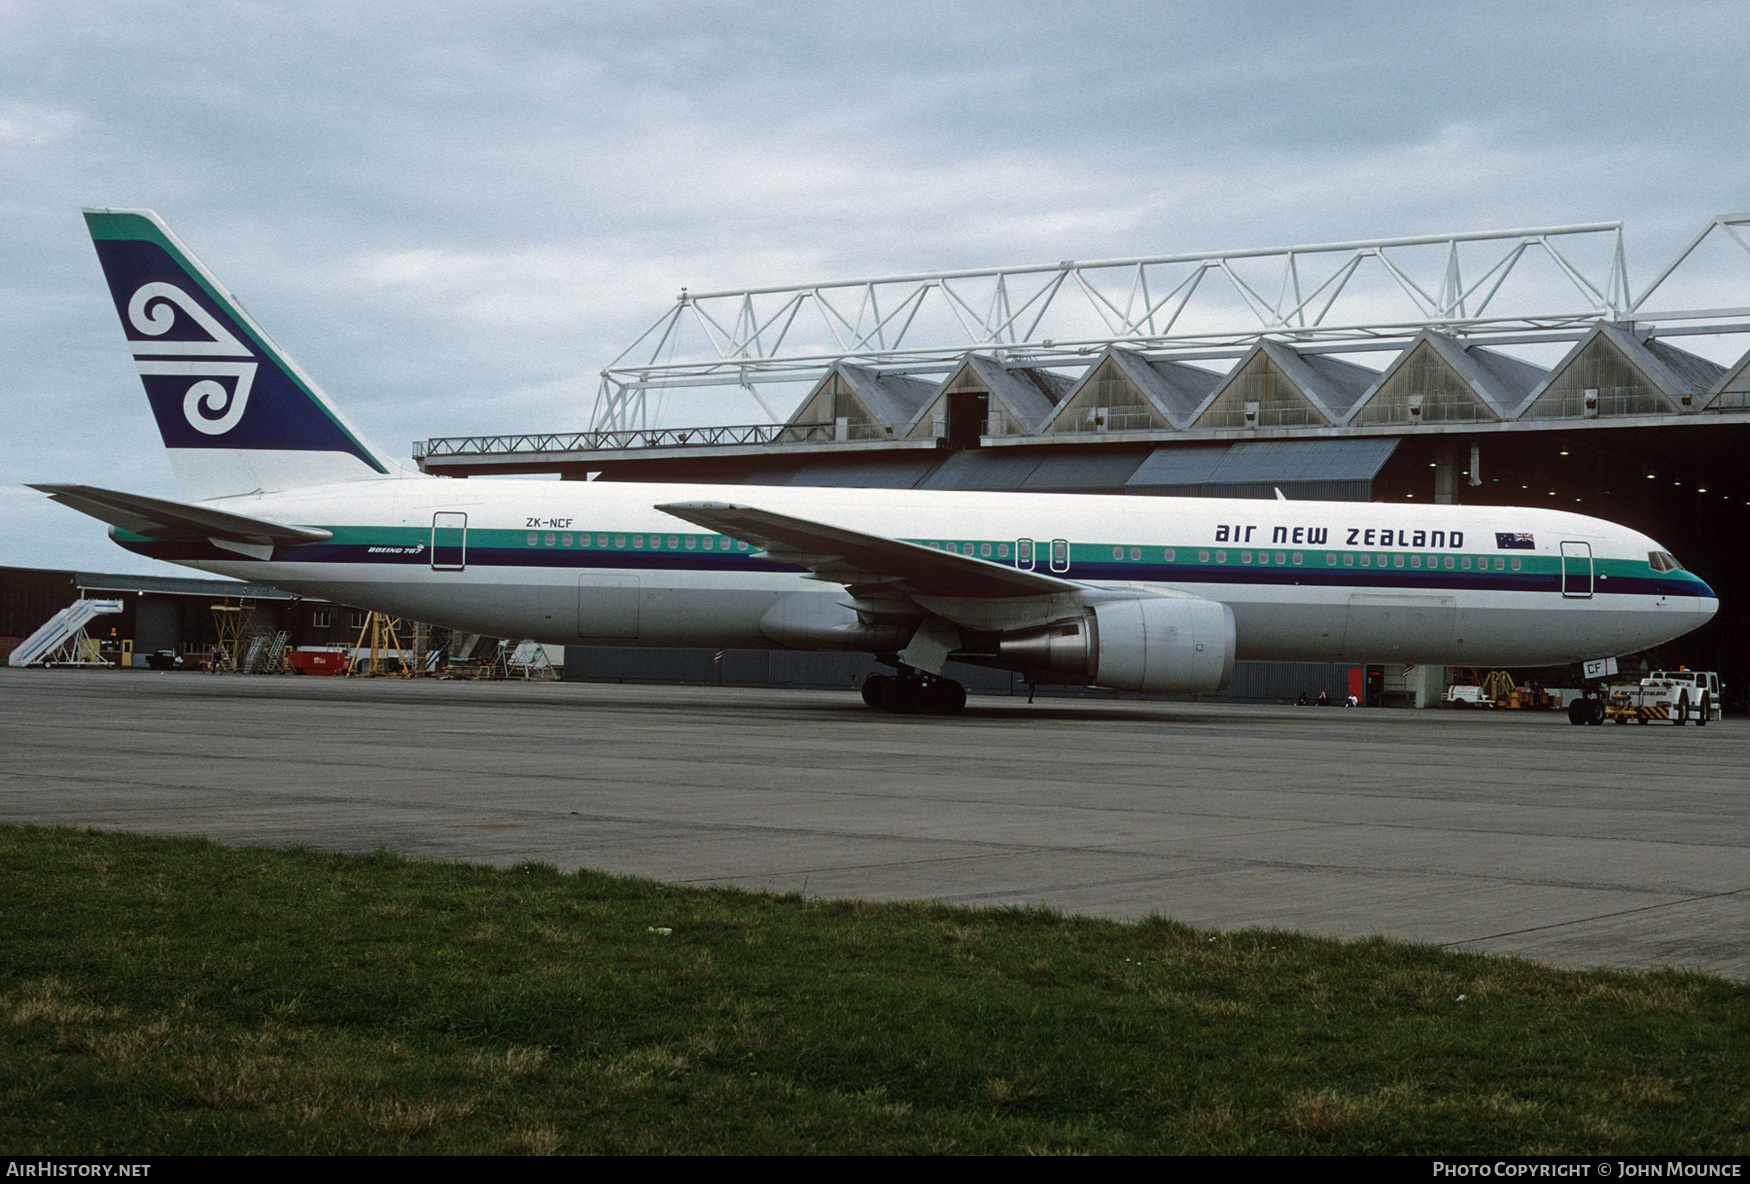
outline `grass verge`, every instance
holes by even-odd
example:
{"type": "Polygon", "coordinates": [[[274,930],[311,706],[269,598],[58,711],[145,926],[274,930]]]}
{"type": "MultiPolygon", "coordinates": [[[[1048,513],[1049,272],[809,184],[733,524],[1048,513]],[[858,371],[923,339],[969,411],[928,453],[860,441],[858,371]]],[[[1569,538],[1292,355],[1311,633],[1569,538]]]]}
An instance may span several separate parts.
{"type": "Polygon", "coordinates": [[[1691,973],[1574,972],[1378,939],[1341,943],[1282,932],[1202,932],[1160,918],[1127,925],[1034,909],[982,910],[697,890],[532,864],[506,870],[114,834],[0,826],[0,1148],[9,1154],[334,1153],[1089,1153],[1742,1154],[1750,1150],[1750,987],[1691,973]]]}

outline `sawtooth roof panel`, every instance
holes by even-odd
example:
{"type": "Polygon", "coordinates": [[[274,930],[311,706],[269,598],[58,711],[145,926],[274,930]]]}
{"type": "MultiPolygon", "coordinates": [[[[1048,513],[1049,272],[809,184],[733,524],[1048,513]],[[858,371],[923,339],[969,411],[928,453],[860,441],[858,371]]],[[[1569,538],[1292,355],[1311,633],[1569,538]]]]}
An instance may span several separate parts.
{"type": "Polygon", "coordinates": [[[1706,405],[1717,409],[1742,408],[1750,404],[1750,351],[1744,357],[1728,369],[1714,385],[1706,405]]]}
{"type": "Polygon", "coordinates": [[[1507,418],[1547,372],[1537,366],[1476,346],[1469,347],[1442,334],[1425,330],[1386,368],[1373,389],[1351,413],[1349,424],[1396,424],[1494,421],[1507,418]]]}
{"type": "Polygon", "coordinates": [[[1006,366],[992,358],[975,353],[965,355],[960,364],[936,390],[935,396],[912,418],[905,434],[913,439],[928,435],[933,418],[953,394],[976,390],[988,393],[992,417],[1000,410],[1007,418],[1022,426],[1026,435],[1035,432],[1050,417],[1058,401],[1073,385],[1071,380],[1048,371],[1006,366]]]}
{"type": "Polygon", "coordinates": [[[861,367],[839,361],[813,388],[787,422],[794,423],[845,422],[844,426],[851,440],[891,438],[913,420],[919,410],[936,391],[936,384],[901,376],[882,376],[861,367]]]}
{"type": "Polygon", "coordinates": [[[1065,434],[1107,430],[1118,431],[1181,429],[1188,424],[1196,409],[1223,379],[1221,374],[1174,362],[1152,362],[1137,353],[1111,345],[1060,402],[1053,416],[1041,427],[1042,434],[1065,434]]]}
{"type": "Polygon", "coordinates": [[[1671,414],[1700,407],[1726,372],[1716,364],[1667,344],[1638,337],[1619,324],[1596,324],[1530,395],[1518,419],[1606,418],[1623,415],[1671,414]]]}
{"type": "Polygon", "coordinates": [[[1322,426],[1338,424],[1380,377],[1377,371],[1332,357],[1301,354],[1283,343],[1265,339],[1256,345],[1199,409],[1191,427],[1208,428],[1322,426]],[[1248,424],[1244,417],[1245,403],[1258,403],[1256,424],[1248,424]]]}

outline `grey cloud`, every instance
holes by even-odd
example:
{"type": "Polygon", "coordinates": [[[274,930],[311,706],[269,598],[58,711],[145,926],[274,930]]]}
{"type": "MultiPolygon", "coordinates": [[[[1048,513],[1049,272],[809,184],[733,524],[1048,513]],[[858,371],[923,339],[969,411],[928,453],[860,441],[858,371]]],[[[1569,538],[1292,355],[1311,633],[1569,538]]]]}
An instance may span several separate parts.
{"type": "MultiPolygon", "coordinates": [[[[86,204],[155,206],[372,435],[399,450],[415,435],[583,426],[598,370],[662,311],[677,289],[1620,217],[1628,219],[1632,261],[1664,258],[1711,213],[1747,205],[1739,13],[1726,4],[1427,4],[262,4],[158,3],[0,6],[0,202],[8,232],[0,238],[0,386],[15,424],[2,447],[4,482],[92,477],[173,494],[76,210],[86,204]]],[[[131,557],[81,536],[65,511],[14,513],[8,496],[0,562],[123,567],[131,557]]]]}

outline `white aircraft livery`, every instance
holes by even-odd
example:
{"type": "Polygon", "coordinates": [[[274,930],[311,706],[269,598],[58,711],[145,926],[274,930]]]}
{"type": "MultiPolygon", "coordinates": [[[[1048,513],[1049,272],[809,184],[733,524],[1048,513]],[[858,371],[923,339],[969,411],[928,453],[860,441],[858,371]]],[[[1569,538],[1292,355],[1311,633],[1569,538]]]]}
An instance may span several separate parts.
{"type": "Polygon", "coordinates": [[[1645,534],[1590,517],[1542,509],[1153,497],[433,478],[402,467],[365,439],[151,211],[90,210],[84,215],[184,499],[171,501],[76,484],[34,487],[108,524],[117,543],[141,555],[468,632],[570,645],[832,649],[872,653],[896,673],[866,680],[870,706],[951,713],[964,706],[965,689],[942,673],[949,658],[1018,672],[1034,681],[1155,692],[1214,692],[1228,683],[1235,660],[1530,666],[1619,655],[1659,644],[1704,624],[1718,609],[1714,592],[1645,534]]]}

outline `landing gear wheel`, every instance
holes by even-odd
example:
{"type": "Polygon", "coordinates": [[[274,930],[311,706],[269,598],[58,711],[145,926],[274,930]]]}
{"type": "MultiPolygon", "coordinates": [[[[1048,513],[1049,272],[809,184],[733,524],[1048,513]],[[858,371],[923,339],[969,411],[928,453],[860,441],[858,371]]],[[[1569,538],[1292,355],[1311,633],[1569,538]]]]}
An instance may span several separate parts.
{"type": "Polygon", "coordinates": [[[1571,725],[1579,726],[1587,724],[1590,718],[1592,699],[1576,699],[1570,703],[1567,712],[1568,718],[1571,725]]]}
{"type": "Polygon", "coordinates": [[[964,708],[966,700],[965,688],[955,680],[941,679],[926,685],[922,698],[925,710],[933,714],[942,715],[952,715],[960,713],[964,708]]]}
{"type": "Polygon", "coordinates": [[[920,710],[920,690],[916,680],[901,677],[892,679],[886,688],[881,707],[889,712],[896,714],[910,714],[920,710]]]}
{"type": "Polygon", "coordinates": [[[1601,726],[1606,718],[1606,710],[1604,702],[1598,699],[1587,700],[1590,711],[1587,723],[1592,726],[1601,726]]]}
{"type": "Polygon", "coordinates": [[[894,680],[887,675],[876,674],[868,676],[864,681],[861,690],[862,699],[868,707],[878,710],[883,709],[887,693],[894,680]]]}
{"type": "Polygon", "coordinates": [[[926,713],[940,715],[953,715],[963,711],[967,694],[963,685],[954,680],[914,673],[896,676],[872,675],[864,680],[862,694],[865,703],[871,708],[895,714],[926,713]]]}

